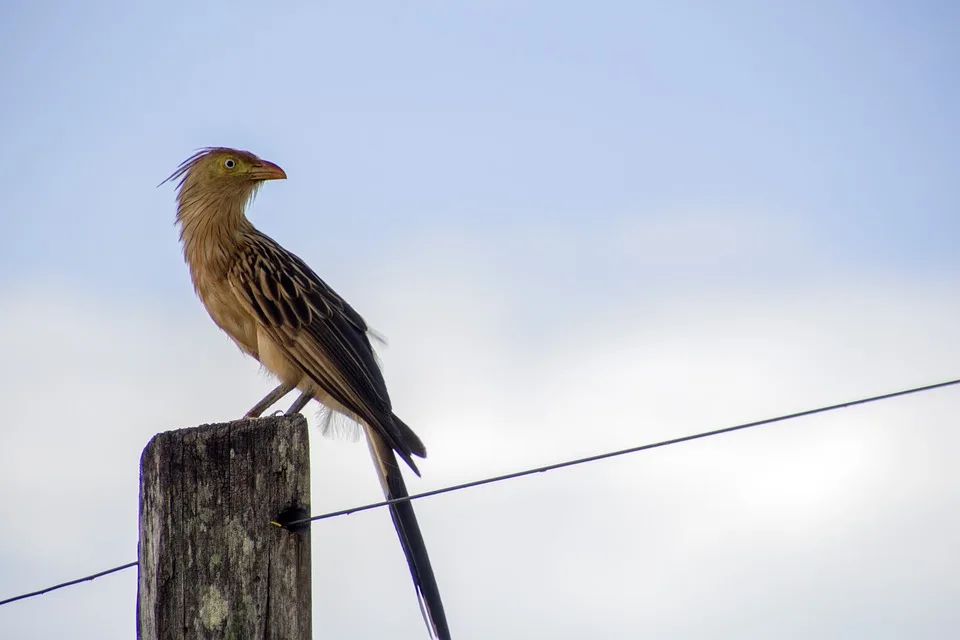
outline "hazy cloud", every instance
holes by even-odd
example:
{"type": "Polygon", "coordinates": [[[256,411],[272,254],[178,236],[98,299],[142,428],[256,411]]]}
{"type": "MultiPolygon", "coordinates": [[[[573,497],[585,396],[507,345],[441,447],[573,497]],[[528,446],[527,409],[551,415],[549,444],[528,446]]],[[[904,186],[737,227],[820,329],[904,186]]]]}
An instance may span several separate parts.
{"type": "MultiPolygon", "coordinates": [[[[960,439],[953,427],[956,397],[947,391],[689,444],[424,501],[417,505],[459,637],[628,637],[641,632],[659,637],[821,637],[935,635],[960,623],[946,594],[960,595],[953,543],[960,532],[958,478],[949,453],[960,439]]],[[[422,434],[431,452],[414,491],[561,459],[656,440],[947,377],[960,353],[952,334],[960,312],[946,282],[921,289],[882,282],[826,283],[807,291],[696,293],[663,298],[654,317],[632,302],[621,307],[616,324],[601,316],[537,349],[523,350],[509,340],[511,288],[425,257],[405,263],[434,294],[431,304],[411,307],[401,294],[408,271],[366,287],[370,315],[382,318],[392,344],[382,354],[397,409],[422,434]]],[[[3,593],[28,589],[131,560],[136,556],[137,463],[141,447],[157,431],[236,417],[270,385],[197,311],[89,300],[56,289],[25,287],[5,294],[2,347],[18,374],[5,376],[0,401],[10,410],[0,440],[3,517],[3,593]]],[[[386,515],[377,511],[328,522],[314,529],[315,624],[318,634],[420,638],[423,634],[403,562],[386,515]]],[[[21,637],[128,637],[133,627],[135,580],[132,572],[7,608],[5,626],[21,637]]],[[[378,499],[378,489],[363,445],[319,437],[313,430],[313,505],[316,512],[378,499]]]]}

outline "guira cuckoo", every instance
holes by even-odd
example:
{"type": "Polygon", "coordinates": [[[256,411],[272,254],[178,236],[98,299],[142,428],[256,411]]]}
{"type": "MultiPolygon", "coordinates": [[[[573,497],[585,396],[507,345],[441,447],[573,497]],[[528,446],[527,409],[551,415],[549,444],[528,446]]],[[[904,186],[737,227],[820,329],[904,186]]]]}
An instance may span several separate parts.
{"type": "MultiPolygon", "coordinates": [[[[264,181],[287,178],[283,169],[246,151],[215,147],[201,150],[183,162],[168,180],[180,179],[177,188],[177,216],[183,253],[197,294],[213,321],[247,354],[257,359],[281,384],[245,414],[252,419],[295,388],[302,393],[287,413],[300,412],[311,399],[363,426],[386,499],[408,496],[396,455],[420,476],[412,456],[426,457],[426,449],[417,435],[395,414],[368,335],[369,329],[363,318],[298,257],[253,227],[244,211],[264,181]]],[[[411,502],[405,501],[389,507],[414,583],[428,630],[441,640],[451,637],[434,573],[411,502]]]]}

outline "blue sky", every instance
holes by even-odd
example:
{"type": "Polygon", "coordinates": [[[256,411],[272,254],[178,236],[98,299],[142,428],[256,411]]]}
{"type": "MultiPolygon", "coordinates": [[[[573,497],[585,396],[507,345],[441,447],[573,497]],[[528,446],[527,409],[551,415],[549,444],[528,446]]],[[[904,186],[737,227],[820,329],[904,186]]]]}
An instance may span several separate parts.
{"type": "MultiPolygon", "coordinates": [[[[956,151],[960,146],[960,5],[949,2],[395,2],[9,2],[0,5],[0,215],[6,233],[0,259],[1,404],[12,408],[0,433],[0,597],[129,561],[136,555],[136,460],[156,431],[237,417],[270,385],[213,327],[194,297],[176,238],[173,186],[156,186],[198,147],[221,144],[247,149],[284,167],[290,179],[265,185],[250,215],[255,224],[306,260],[390,339],[383,356],[394,402],[432,450],[416,490],[958,375],[960,193],[956,151]],[[29,526],[50,503],[64,506],[68,535],[29,526]],[[35,408],[49,406],[52,387],[57,417],[38,429],[35,408]]],[[[947,452],[956,444],[957,395],[944,395],[715,444],[705,443],[611,466],[418,507],[458,637],[528,637],[532,629],[560,637],[630,637],[639,627],[658,637],[906,637],[957,635],[960,563],[951,556],[960,529],[960,476],[947,452]],[[686,619],[692,597],[703,620],[686,619]]],[[[423,633],[396,542],[383,513],[337,521],[315,536],[316,633],[421,638],[423,633]],[[361,615],[368,596],[385,604],[383,618],[361,615]]],[[[0,636],[129,638],[136,578],[128,574],[0,610],[0,636]]],[[[314,500],[333,509],[378,499],[365,447],[314,437],[314,500]]]]}
{"type": "Polygon", "coordinates": [[[724,3],[640,3],[436,2],[413,5],[287,3],[267,10],[261,3],[131,5],[127,3],[14,3],[5,3],[3,55],[3,172],[10,177],[0,205],[12,214],[14,244],[3,257],[31,271],[86,275],[112,271],[111,287],[138,288],[144,280],[168,294],[182,286],[172,262],[171,188],[151,189],[196,147],[214,143],[246,147],[281,164],[291,176],[289,184],[270,189],[269,231],[279,236],[329,237],[360,236],[371,253],[439,224],[477,233],[541,225],[584,233],[674,207],[760,208],[792,215],[812,231],[808,251],[842,260],[932,268],[958,265],[949,238],[956,236],[959,192],[951,160],[958,145],[957,8],[950,3],[724,3]]]}

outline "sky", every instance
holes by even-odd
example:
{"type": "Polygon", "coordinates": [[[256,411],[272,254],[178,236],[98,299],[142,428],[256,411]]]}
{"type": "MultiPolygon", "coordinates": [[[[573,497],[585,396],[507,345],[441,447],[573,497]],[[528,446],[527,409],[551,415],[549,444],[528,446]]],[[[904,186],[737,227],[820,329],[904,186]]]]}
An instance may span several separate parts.
{"type": "MultiPolygon", "coordinates": [[[[380,353],[395,410],[425,441],[430,454],[407,486],[417,491],[960,376],[960,223],[956,149],[960,148],[960,5],[949,2],[594,2],[471,0],[455,2],[68,2],[9,0],[0,5],[0,216],[5,234],[0,259],[0,407],[0,599],[136,560],[139,455],[156,432],[238,418],[273,385],[210,321],[193,292],[178,244],[173,186],[160,183],[197,148],[220,144],[249,150],[284,167],[289,180],[266,184],[249,213],[255,225],[303,258],[389,341],[380,353]]],[[[455,638],[944,638],[960,636],[960,471],[955,467],[960,390],[953,388],[699,441],[420,501],[416,504],[455,638]]],[[[387,514],[380,510],[329,520],[312,528],[314,637],[426,638],[406,567],[387,514]]],[[[130,638],[135,630],[136,571],[128,571],[0,608],[0,638],[130,638]]],[[[380,491],[364,444],[321,435],[311,407],[312,510],[320,512],[376,501],[380,491]]]]}

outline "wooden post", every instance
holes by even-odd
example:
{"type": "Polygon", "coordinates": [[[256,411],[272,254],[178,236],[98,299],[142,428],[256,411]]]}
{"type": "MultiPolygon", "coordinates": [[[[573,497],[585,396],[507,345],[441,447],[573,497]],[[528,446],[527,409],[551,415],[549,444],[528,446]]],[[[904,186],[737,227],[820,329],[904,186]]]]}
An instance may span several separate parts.
{"type": "Polygon", "coordinates": [[[262,640],[311,640],[311,565],[309,527],[299,527],[295,533],[274,525],[270,521],[290,522],[309,515],[309,451],[307,423],[300,414],[211,425],[160,433],[149,442],[141,456],[140,518],[137,615],[137,640],[225,639],[262,640]]]}

